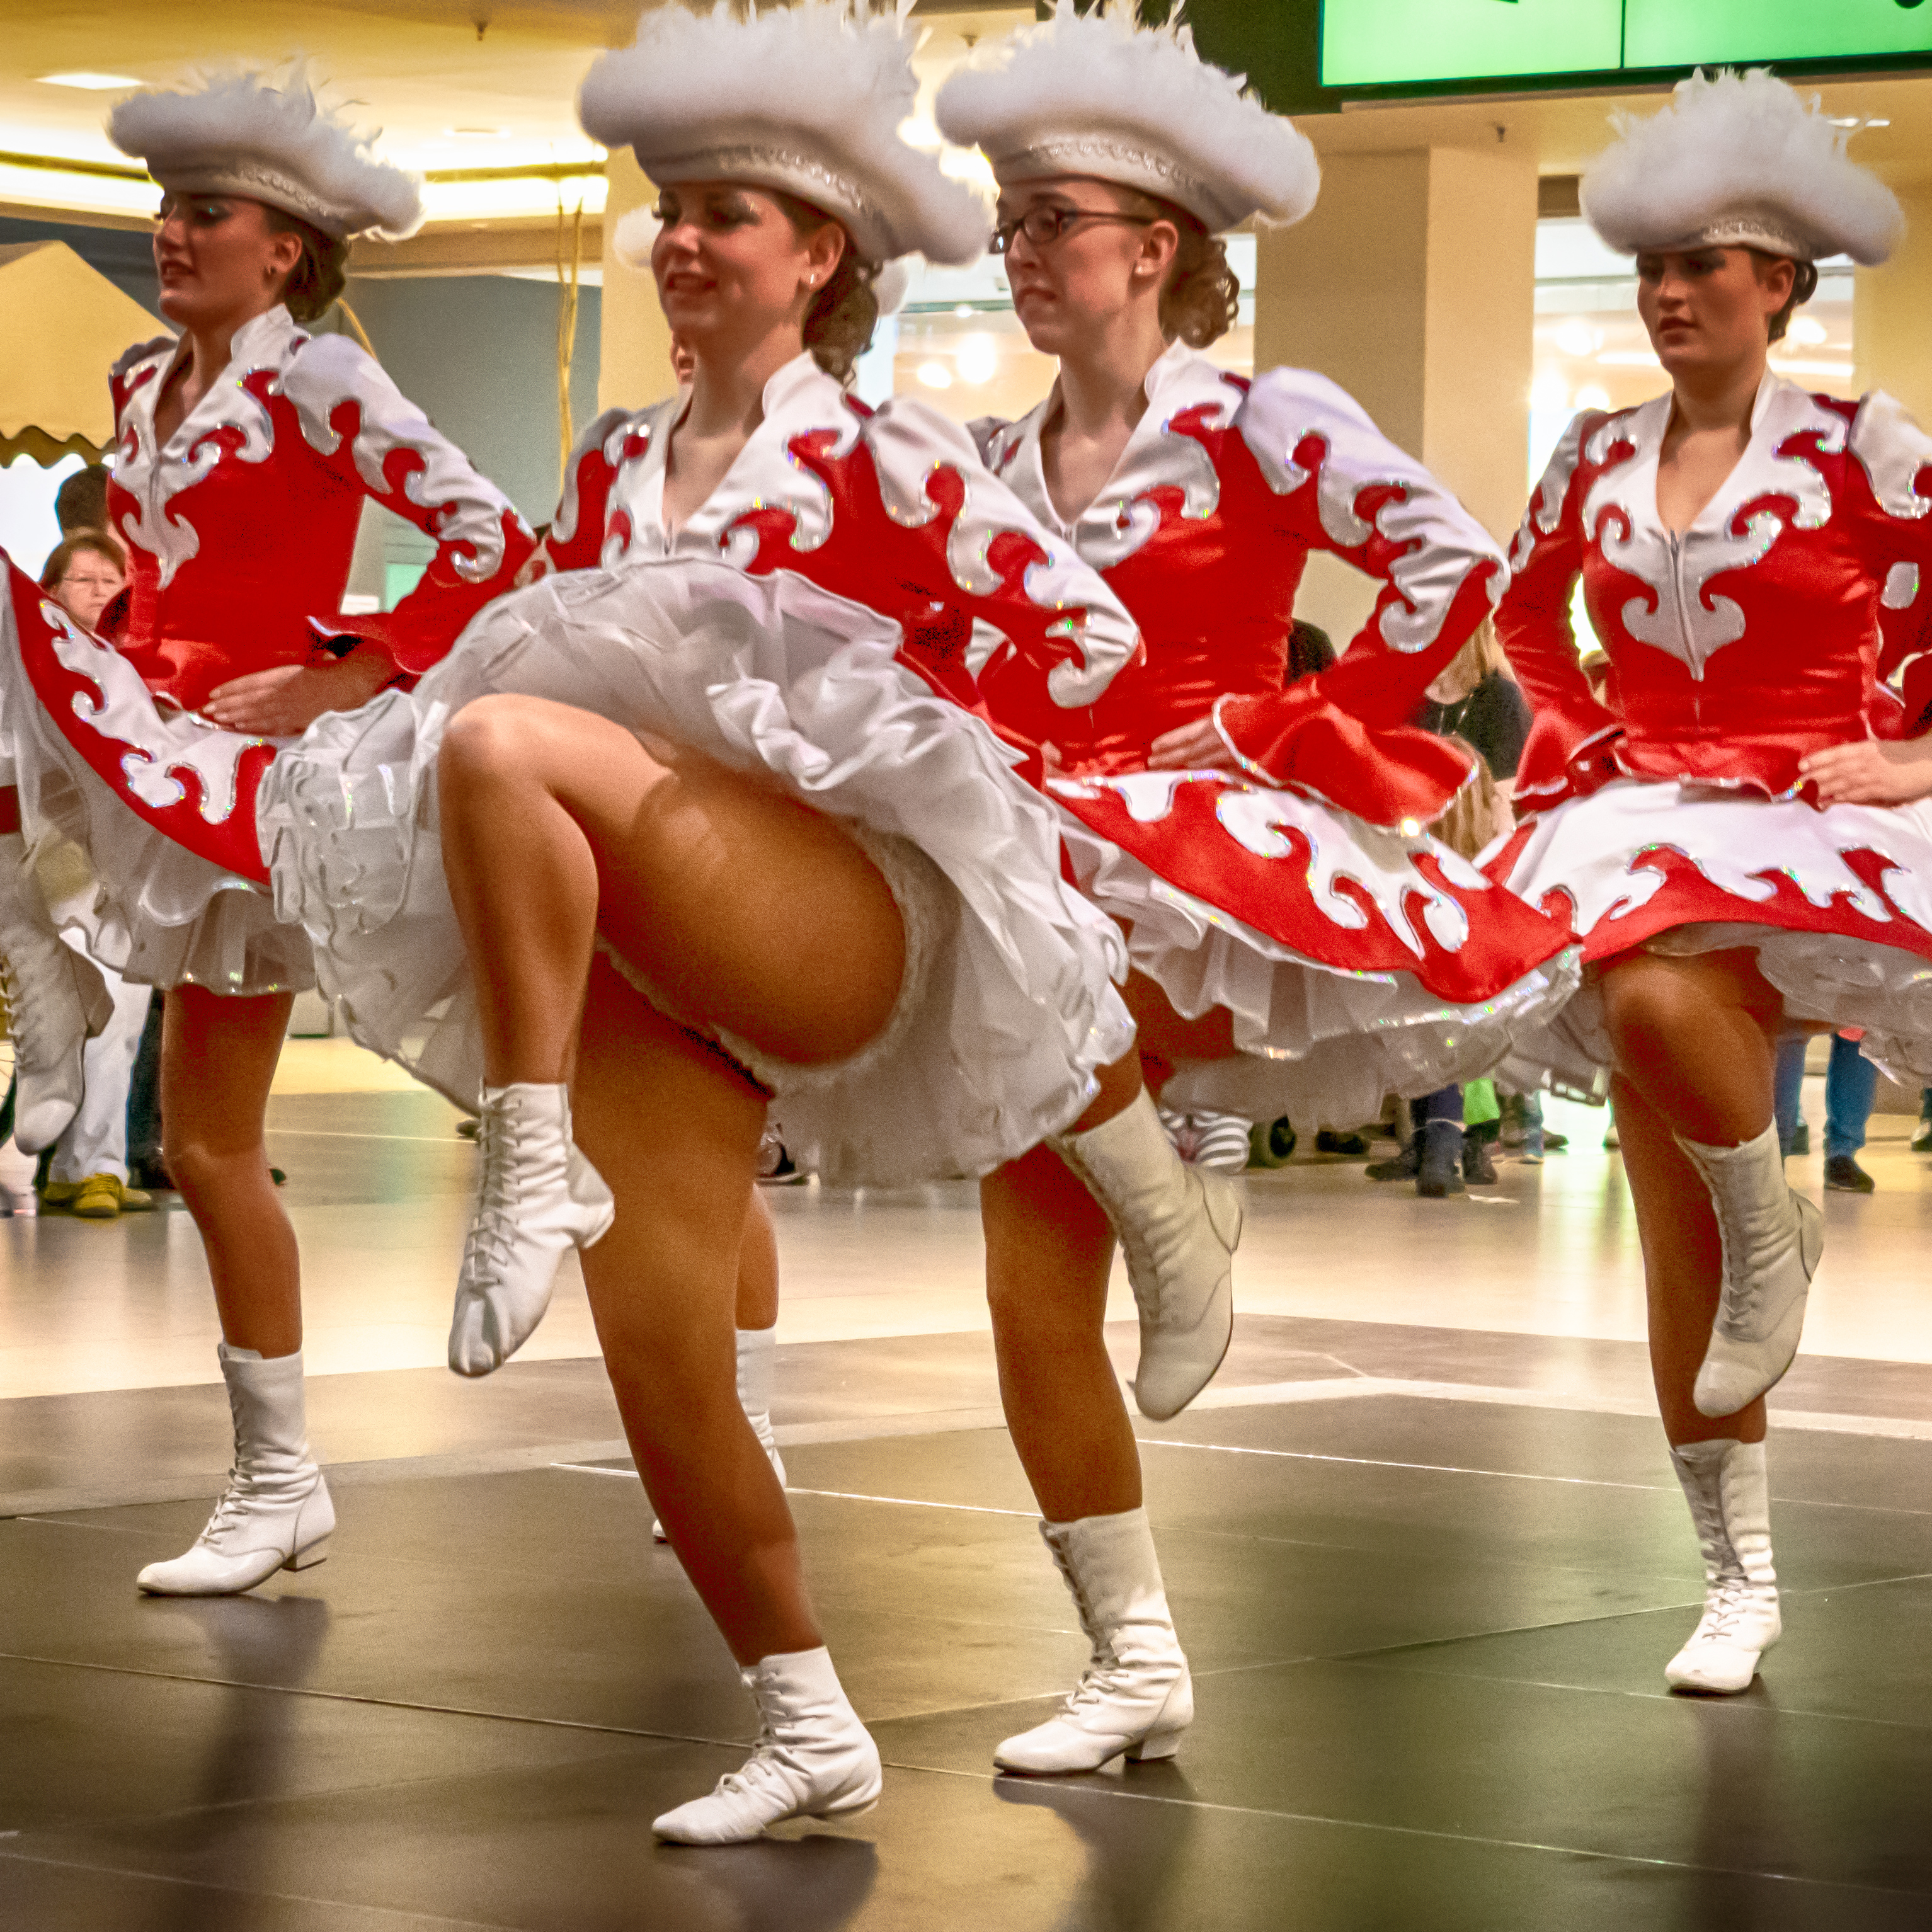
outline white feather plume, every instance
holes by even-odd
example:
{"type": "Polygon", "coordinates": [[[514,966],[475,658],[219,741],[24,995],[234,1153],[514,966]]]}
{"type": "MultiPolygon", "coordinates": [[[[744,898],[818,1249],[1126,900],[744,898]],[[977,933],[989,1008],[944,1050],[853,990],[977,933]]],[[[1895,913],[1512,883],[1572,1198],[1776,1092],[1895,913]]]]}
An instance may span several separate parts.
{"type": "Polygon", "coordinates": [[[617,260],[627,268],[644,272],[650,272],[652,252],[662,226],[653,207],[642,204],[627,210],[619,219],[611,236],[611,248],[617,260]]]}
{"type": "Polygon", "coordinates": [[[727,0],[702,14],[673,2],[643,14],[633,46],[599,58],[579,92],[579,116],[587,133],[608,147],[629,146],[653,182],[716,178],[759,181],[788,189],[844,220],[862,252],[875,260],[916,250],[936,260],[962,264],[983,254],[992,224],[978,195],[942,172],[936,159],[908,146],[898,131],[916,103],[909,0],[877,10],[865,0],[806,0],[746,15],[727,0]]]}
{"type": "Polygon", "coordinates": [[[935,108],[939,127],[948,141],[982,148],[1004,178],[1016,166],[1046,172],[1057,154],[1070,162],[1061,171],[1116,178],[1178,202],[1216,232],[1253,216],[1269,224],[1288,225],[1307,215],[1319,194],[1319,166],[1311,143],[1294,126],[1246,91],[1246,81],[1200,58],[1180,7],[1162,26],[1142,25],[1132,0],[1118,0],[1088,14],[1076,12],[1073,0],[1059,0],[1052,19],[983,46],[941,86],[935,108]]]}
{"type": "Polygon", "coordinates": [[[1849,133],[1766,69],[1696,74],[1678,83],[1670,104],[1652,116],[1614,116],[1618,137],[1584,172],[1579,189],[1582,212],[1606,244],[1624,253],[1712,239],[1789,241],[1788,251],[1810,259],[1842,252],[1868,266],[1885,260],[1902,234],[1903,214],[1890,189],[1846,154],[1849,133]]]}
{"type": "Polygon", "coordinates": [[[423,218],[418,178],[372,154],[368,137],[322,108],[299,67],[278,86],[257,73],[232,71],[207,74],[197,86],[182,91],[143,90],[119,100],[108,117],[109,136],[123,152],[146,161],[157,181],[188,187],[217,187],[269,200],[337,236],[371,231],[393,240],[414,233],[423,218]]]}

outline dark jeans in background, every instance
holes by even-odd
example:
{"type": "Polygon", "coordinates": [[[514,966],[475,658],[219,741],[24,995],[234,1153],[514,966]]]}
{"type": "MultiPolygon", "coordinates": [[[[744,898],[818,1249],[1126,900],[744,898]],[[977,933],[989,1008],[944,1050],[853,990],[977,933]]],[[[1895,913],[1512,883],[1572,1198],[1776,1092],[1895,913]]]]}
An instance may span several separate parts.
{"type": "MultiPolygon", "coordinates": [[[[1834,1034],[1826,1081],[1826,1123],[1825,1151],[1827,1159],[1855,1155],[1865,1145],[1867,1126],[1875,1098],[1879,1070],[1861,1054],[1858,1042],[1834,1034]]],[[[1778,1049],[1774,1072],[1774,1109],[1781,1151],[1788,1154],[1802,1113],[1802,1088],[1808,1040],[1800,1037],[1783,1041],[1778,1049]]]]}

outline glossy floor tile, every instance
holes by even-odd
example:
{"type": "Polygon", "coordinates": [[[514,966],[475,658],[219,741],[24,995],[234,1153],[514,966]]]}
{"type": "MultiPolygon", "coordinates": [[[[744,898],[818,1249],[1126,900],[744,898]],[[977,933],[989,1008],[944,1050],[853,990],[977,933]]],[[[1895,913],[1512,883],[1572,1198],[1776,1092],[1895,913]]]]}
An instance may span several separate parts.
{"type": "MultiPolygon", "coordinates": [[[[875,1812],[718,1852],[656,1847],[649,1820],[739,1762],[753,1724],[736,1673],[669,1550],[655,1545],[574,1276],[527,1357],[478,1384],[442,1369],[443,1326],[474,1158],[446,1107],[332,1042],[292,1050],[274,1105],[274,1143],[308,1268],[312,1434],[330,1467],[341,1522],[327,1564],[234,1600],[142,1600],[134,1573],[194,1538],[226,1464],[227,1421],[199,1246],[179,1212],[96,1227],[23,1213],[0,1223],[0,1926],[7,1932],[1889,1932],[1932,1922],[1932,1304],[1923,1292],[1932,1174],[1881,1120],[1874,1197],[1827,1198],[1831,1248],[1803,1358],[1777,1394],[1770,1468],[1786,1634],[1742,1698],[1675,1698],[1660,1675],[1701,1603],[1700,1561],[1650,1404],[1634,1229],[1598,1118],[1572,1112],[1573,1150],[1538,1171],[1508,1163],[1494,1195],[1436,1204],[1365,1181],[1358,1162],[1304,1161],[1251,1181],[1236,1344],[1215,1387],[1184,1417],[1138,1425],[1149,1510],[1196,1681],[1197,1718],[1175,1761],[1050,1782],[994,1777],[993,1747],[1054,1707],[1086,1648],[999,1418],[970,1190],[851,1197],[809,1186],[774,1191],[787,1282],[774,1412],[826,1636],[890,1766],[875,1812]]],[[[1136,1335],[1124,1298],[1108,1342],[1128,1371],[1136,1335]]]]}

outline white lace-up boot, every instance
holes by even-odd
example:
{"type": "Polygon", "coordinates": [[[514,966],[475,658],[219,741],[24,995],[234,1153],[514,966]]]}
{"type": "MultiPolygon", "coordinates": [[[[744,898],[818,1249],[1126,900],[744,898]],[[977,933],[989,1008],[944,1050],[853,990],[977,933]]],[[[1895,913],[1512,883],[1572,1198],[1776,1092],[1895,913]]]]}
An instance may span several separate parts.
{"type": "MultiPolygon", "coordinates": [[[[770,1412],[775,1363],[776,1328],[736,1331],[738,1396],[742,1407],[770,1462],[782,1488],[786,1484],[786,1471],[776,1438],[770,1412]]],[[[651,1528],[654,1540],[665,1544],[669,1539],[660,1522],[654,1518],[651,1528]]]]}
{"type": "Polygon", "coordinates": [[[610,1190],[572,1142],[568,1089],[563,1084],[514,1083],[482,1090],[477,1136],[479,1163],[477,1196],[461,1266],[448,1345],[448,1366],[458,1374],[481,1377],[503,1365],[533,1333],[548,1308],[558,1268],[567,1249],[591,1247],[608,1232],[616,1214],[610,1190]]]}
{"type": "Polygon", "coordinates": [[[1690,1507],[1706,1566],[1706,1610],[1691,1637],[1664,1669],[1666,1681],[1673,1689],[1718,1694],[1736,1694],[1749,1688],[1762,1652],[1778,1640],[1781,1624],[1769,1534],[1766,1445],[1720,1438],[1684,1444],[1671,1450],[1672,1460],[1690,1507]]]}
{"type": "Polygon", "coordinates": [[[759,1709],[761,1727],[752,1755],[740,1770],[724,1775],[712,1793],[658,1816],[652,1826],[656,1837],[676,1844],[712,1846],[756,1839],[768,1826],[790,1818],[848,1816],[868,1810],[877,1801],[883,1784],[878,1748],[844,1694],[826,1648],[815,1650],[767,1656],[740,1673],[759,1709]]]}
{"type": "Polygon", "coordinates": [[[1210,1382],[1225,1357],[1232,1334],[1232,1258],[1241,1234],[1243,1211],[1239,1188],[1226,1177],[1186,1166],[1168,1142],[1151,1098],[1143,1090],[1127,1108],[1094,1129],[1053,1138],[1052,1144],[1104,1208],[1120,1242],[1139,1316],[1141,1353],[1133,1388],[1138,1406],[1152,1420],[1167,1420],[1185,1408],[1210,1382]]]}
{"type": "Polygon", "coordinates": [[[1042,1725],[1003,1742],[994,1755],[1001,1770],[1039,1775],[1092,1772],[1123,1754],[1135,1762],[1171,1757],[1194,1714],[1190,1675],[1167,1605],[1158,1560],[1144,1508],[1062,1524],[1041,1523],[1042,1534],[1072,1594],[1092,1654],[1079,1682],[1056,1714],[1042,1725]]]}
{"type": "Polygon", "coordinates": [[[18,1080],[14,1138],[22,1152],[38,1153],[58,1141],[78,1109],[83,1094],[82,1051],[88,1036],[100,1031],[111,1018],[113,1003],[93,962],[61,941],[28,859],[22,833],[0,834],[0,993],[4,993],[18,1080]]]}
{"type": "Polygon", "coordinates": [[[1815,1205],[1786,1184],[1775,1124],[1736,1148],[1707,1145],[1678,1138],[1678,1144],[1702,1178],[1711,1194],[1722,1243],[1724,1277],[1711,1342],[1694,1387],[1694,1402],[1702,1414],[1714,1418],[1733,1414],[1777,1383],[1788,1370],[1799,1346],[1809,1285],[1822,1252],[1822,1219],[1815,1205]]]}
{"type": "Polygon", "coordinates": [[[324,1561],[335,1522],[330,1494],[306,1438],[302,1354],[269,1358],[222,1343],[218,1348],[234,1421],[235,1460],[226,1490],[196,1544],[181,1558],[148,1565],[136,1577],[140,1589],[155,1594],[204,1596],[236,1594],[254,1588],[282,1568],[298,1571],[324,1561]]]}

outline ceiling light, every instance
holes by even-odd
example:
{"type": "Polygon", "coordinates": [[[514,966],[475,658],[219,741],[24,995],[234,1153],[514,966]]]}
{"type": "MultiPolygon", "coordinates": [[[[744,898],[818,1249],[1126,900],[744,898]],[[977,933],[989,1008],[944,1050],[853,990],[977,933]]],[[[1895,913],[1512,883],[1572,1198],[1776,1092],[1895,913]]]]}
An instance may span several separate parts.
{"type": "Polygon", "coordinates": [[[1602,341],[1600,333],[1580,319],[1572,319],[1562,323],[1555,332],[1556,344],[1567,356],[1579,358],[1591,355],[1602,341]]]}
{"type": "Polygon", "coordinates": [[[953,313],[956,317],[962,319],[969,319],[974,316],[975,311],[971,304],[968,302],[959,302],[954,306],[953,313]]]}
{"type": "Polygon", "coordinates": [[[1577,391],[1574,403],[1578,410],[1607,410],[1610,406],[1610,399],[1606,391],[1598,385],[1586,385],[1577,391]]]}
{"type": "Polygon", "coordinates": [[[73,70],[37,76],[40,83],[88,91],[104,91],[139,86],[140,83],[136,77],[113,74],[86,70],[73,70]]]}
{"type": "Polygon", "coordinates": [[[951,387],[953,379],[952,374],[944,364],[937,361],[928,361],[920,364],[916,372],[919,381],[926,387],[942,390],[951,387]]]}
{"type": "Polygon", "coordinates": [[[442,134],[447,139],[465,140],[498,140],[508,138],[509,130],[499,128],[454,127],[445,128],[442,134]]]}
{"type": "Polygon", "coordinates": [[[1794,344],[1816,345],[1827,341],[1828,332],[1824,324],[1810,316],[1798,316],[1790,321],[1787,332],[1788,339],[1794,344]]]}

